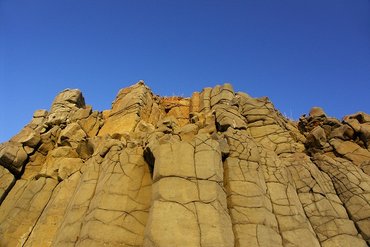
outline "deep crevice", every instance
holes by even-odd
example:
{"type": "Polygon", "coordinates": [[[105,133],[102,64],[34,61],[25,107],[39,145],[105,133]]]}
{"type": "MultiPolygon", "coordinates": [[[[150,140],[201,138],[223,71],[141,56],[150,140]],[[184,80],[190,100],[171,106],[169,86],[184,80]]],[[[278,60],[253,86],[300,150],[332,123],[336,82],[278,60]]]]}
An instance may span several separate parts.
{"type": "Polygon", "coordinates": [[[143,156],[144,154],[144,159],[148,165],[151,176],[153,179],[154,166],[155,162],[155,158],[150,148],[151,147],[146,147],[144,150],[143,156]]]}
{"type": "Polygon", "coordinates": [[[12,181],[6,190],[5,190],[0,198],[0,207],[2,203],[5,199],[16,183],[17,179],[14,177],[12,181]]]}

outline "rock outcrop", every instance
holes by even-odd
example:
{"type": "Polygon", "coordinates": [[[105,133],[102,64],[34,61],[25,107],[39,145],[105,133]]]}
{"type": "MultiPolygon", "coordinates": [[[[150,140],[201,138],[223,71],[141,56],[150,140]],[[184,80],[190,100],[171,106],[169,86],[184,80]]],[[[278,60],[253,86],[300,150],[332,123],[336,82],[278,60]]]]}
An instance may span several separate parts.
{"type": "Polygon", "coordinates": [[[64,90],[55,99],[49,111],[41,110],[36,111],[31,122],[9,141],[0,145],[0,246],[128,246],[167,247],[171,246],[198,247],[283,247],[303,246],[312,247],[370,247],[370,115],[362,112],[344,117],[342,121],[327,116],[321,108],[315,107],[296,122],[286,118],[276,110],[268,98],[254,98],[242,92],[235,92],[230,84],[203,89],[200,93],[196,91],[190,98],[157,96],[141,81],[134,85],[121,90],[112,104],[112,109],[101,112],[93,111],[91,106],[87,105],[81,92],[75,89],[64,90]]]}

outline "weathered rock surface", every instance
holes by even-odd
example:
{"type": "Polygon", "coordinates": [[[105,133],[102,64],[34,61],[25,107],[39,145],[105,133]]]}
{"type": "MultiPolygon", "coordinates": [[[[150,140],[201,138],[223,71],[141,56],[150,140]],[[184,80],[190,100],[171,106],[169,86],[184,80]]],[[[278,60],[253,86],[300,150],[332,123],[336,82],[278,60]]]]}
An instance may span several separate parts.
{"type": "Polygon", "coordinates": [[[133,86],[120,90],[110,109],[99,113],[86,104],[82,93],[76,89],[66,89],[56,97],[49,111],[37,110],[29,124],[10,140],[0,145],[0,246],[143,246],[147,247],[192,246],[284,247],[301,246],[313,247],[370,246],[370,115],[362,112],[344,117],[342,121],[329,117],[320,107],[314,107],[297,122],[284,118],[267,98],[254,98],[245,93],[235,92],[229,83],[193,93],[191,98],[157,96],[141,81],[133,86]]]}

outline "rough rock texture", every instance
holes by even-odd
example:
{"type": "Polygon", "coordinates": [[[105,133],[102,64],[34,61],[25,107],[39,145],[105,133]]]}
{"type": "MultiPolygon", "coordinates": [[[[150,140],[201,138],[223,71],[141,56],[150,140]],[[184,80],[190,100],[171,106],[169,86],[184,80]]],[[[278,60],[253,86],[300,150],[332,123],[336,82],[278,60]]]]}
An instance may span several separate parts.
{"type": "Polygon", "coordinates": [[[179,246],[220,247],[281,247],[305,246],[309,247],[370,246],[370,115],[362,112],[344,117],[342,121],[327,116],[321,108],[315,107],[297,122],[284,118],[267,98],[253,98],[245,93],[235,92],[229,83],[193,93],[191,98],[157,96],[141,81],[133,86],[120,90],[110,109],[99,113],[86,104],[81,92],[75,89],[66,89],[56,97],[49,111],[37,109],[30,123],[9,141],[0,145],[0,246],[132,246],[159,247],[179,246]]]}

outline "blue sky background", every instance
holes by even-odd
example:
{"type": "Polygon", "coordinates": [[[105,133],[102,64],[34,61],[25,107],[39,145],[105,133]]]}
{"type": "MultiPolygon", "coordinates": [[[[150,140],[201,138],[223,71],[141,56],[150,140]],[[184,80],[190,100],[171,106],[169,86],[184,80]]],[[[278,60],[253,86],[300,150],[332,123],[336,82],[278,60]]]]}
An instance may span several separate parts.
{"type": "Polygon", "coordinates": [[[199,91],[204,87],[231,81],[236,91],[244,91],[255,97],[268,96],[282,113],[296,119],[314,106],[322,106],[327,113],[338,118],[357,111],[370,112],[370,0],[238,0],[225,1],[155,0],[149,1],[119,0],[0,0],[0,142],[6,141],[28,123],[36,109],[49,109],[55,95],[65,88],[78,88],[83,91],[86,102],[98,110],[109,109],[119,89],[143,79],[156,94],[190,96],[192,91],[199,91]]]}

